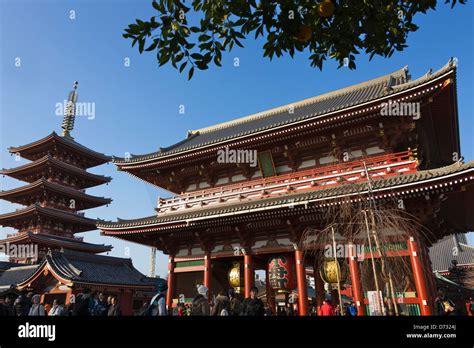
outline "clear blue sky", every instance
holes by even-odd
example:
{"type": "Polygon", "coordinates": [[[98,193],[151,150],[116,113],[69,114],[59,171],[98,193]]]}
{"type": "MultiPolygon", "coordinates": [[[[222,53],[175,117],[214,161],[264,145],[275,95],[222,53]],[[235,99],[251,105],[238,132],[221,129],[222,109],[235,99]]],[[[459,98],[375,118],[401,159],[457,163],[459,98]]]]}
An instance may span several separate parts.
{"type": "MultiPolygon", "coordinates": [[[[77,117],[73,135],[77,141],[95,150],[111,155],[123,156],[127,152],[134,154],[148,153],[183,139],[187,131],[293,102],[379,76],[408,65],[413,78],[422,75],[430,68],[437,69],[445,64],[452,55],[459,59],[458,82],[458,96],[462,153],[467,160],[474,159],[473,120],[474,75],[473,64],[473,4],[451,9],[440,1],[439,10],[415,18],[421,28],[409,38],[409,49],[394,54],[390,59],[375,58],[370,63],[367,56],[358,56],[358,70],[336,69],[335,63],[327,63],[322,72],[309,66],[305,54],[292,59],[287,57],[270,62],[262,57],[261,43],[248,39],[244,48],[223,55],[223,68],[213,67],[202,73],[198,71],[190,82],[170,67],[158,68],[154,54],[141,55],[121,36],[125,27],[137,18],[148,18],[152,15],[151,0],[93,1],[46,1],[0,0],[0,59],[1,67],[0,90],[0,167],[9,168],[26,162],[15,162],[7,151],[7,147],[21,145],[43,137],[53,130],[60,131],[61,118],[55,115],[55,104],[66,99],[74,79],[79,81],[79,101],[94,102],[96,106],[95,120],[77,117]],[[233,57],[239,57],[240,67],[233,67],[233,57]],[[131,67],[124,67],[125,57],[130,57],[131,67]],[[75,11],[76,20],[69,19],[70,9],[75,11]],[[179,105],[185,105],[185,115],[179,114],[179,105]],[[21,67],[14,67],[17,56],[21,59],[21,67]]],[[[113,176],[111,185],[89,189],[91,194],[114,198],[112,205],[88,211],[88,216],[111,220],[153,215],[157,196],[165,194],[125,173],[117,172],[113,164],[93,168],[93,172],[113,176]]],[[[149,248],[101,236],[98,231],[83,234],[87,242],[111,244],[115,247],[111,255],[126,257],[127,247],[136,267],[147,274],[149,269],[149,248]]],[[[158,274],[166,276],[166,257],[159,255],[157,267],[158,274]]],[[[22,185],[18,181],[6,178],[1,180],[2,190],[22,185]]],[[[19,207],[0,201],[1,213],[19,207]]],[[[2,228],[1,237],[12,230],[2,228]]]]}

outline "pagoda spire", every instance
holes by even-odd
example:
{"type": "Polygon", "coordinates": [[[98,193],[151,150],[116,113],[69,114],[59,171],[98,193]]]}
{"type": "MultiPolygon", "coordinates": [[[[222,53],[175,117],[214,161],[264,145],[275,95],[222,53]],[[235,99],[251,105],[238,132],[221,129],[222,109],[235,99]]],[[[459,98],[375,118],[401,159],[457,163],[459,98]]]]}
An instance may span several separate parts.
{"type": "Polygon", "coordinates": [[[70,134],[74,127],[75,114],[77,98],[78,96],[77,91],[78,81],[74,81],[73,86],[73,90],[69,94],[68,100],[64,111],[64,115],[62,125],[63,133],[62,131],[62,136],[72,138],[70,134]]]}

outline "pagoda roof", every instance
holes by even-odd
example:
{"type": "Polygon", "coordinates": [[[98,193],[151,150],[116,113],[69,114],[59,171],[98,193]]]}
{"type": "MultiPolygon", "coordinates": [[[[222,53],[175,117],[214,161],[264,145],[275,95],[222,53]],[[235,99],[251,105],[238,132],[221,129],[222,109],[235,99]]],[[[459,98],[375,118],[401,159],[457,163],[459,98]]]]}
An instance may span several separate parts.
{"type": "Polygon", "coordinates": [[[445,237],[429,248],[429,252],[433,271],[445,272],[452,266],[451,260],[456,260],[459,265],[474,265],[474,247],[469,247],[467,241],[466,235],[459,233],[458,234],[454,234],[445,237]],[[457,253],[454,255],[452,250],[457,250],[457,253]]]}
{"type": "Polygon", "coordinates": [[[43,207],[38,204],[33,204],[33,205],[11,212],[3,214],[0,214],[0,224],[4,226],[9,226],[8,223],[13,221],[17,221],[26,217],[37,215],[53,217],[59,220],[68,222],[75,223],[81,226],[80,229],[75,231],[75,233],[92,230],[96,230],[96,220],[92,219],[73,213],[53,208],[43,207]]]}
{"type": "MultiPolygon", "coordinates": [[[[457,67],[451,59],[445,66],[435,72],[430,71],[418,79],[412,80],[408,72],[407,66],[389,74],[348,87],[296,102],[205,128],[189,131],[186,138],[173,145],[145,155],[133,155],[129,158],[112,157],[113,162],[124,170],[132,169],[152,163],[157,160],[175,156],[182,153],[216,145],[224,144],[237,139],[240,141],[247,137],[254,136],[263,132],[272,131],[315,119],[331,118],[333,114],[358,108],[375,103],[379,106],[386,100],[395,97],[400,93],[418,89],[422,86],[439,78],[443,78],[454,72],[457,67]],[[294,108],[294,113],[287,112],[290,106],[294,108]]],[[[347,117],[354,115],[348,112],[347,117]]]]}
{"type": "Polygon", "coordinates": [[[55,131],[43,138],[28,144],[16,147],[10,147],[9,150],[12,153],[18,153],[23,157],[27,159],[34,160],[38,158],[41,154],[52,153],[52,147],[63,147],[69,151],[75,152],[84,157],[87,157],[90,161],[90,165],[87,167],[92,167],[109,162],[111,161],[111,157],[95,151],[80,144],[69,137],[58,135],[55,131]]]}
{"type": "Polygon", "coordinates": [[[60,248],[83,251],[96,253],[100,253],[110,251],[114,248],[110,245],[88,243],[83,241],[71,238],[49,234],[29,232],[25,232],[23,233],[18,233],[14,235],[0,241],[0,245],[8,243],[13,243],[22,242],[26,241],[48,246],[56,246],[60,248]]]}
{"type": "Polygon", "coordinates": [[[40,178],[40,179],[30,184],[9,190],[0,191],[0,198],[15,203],[20,203],[20,197],[26,195],[33,196],[35,192],[41,192],[44,190],[48,190],[61,193],[69,198],[74,198],[83,202],[87,209],[100,206],[111,203],[112,200],[108,198],[93,196],[76,189],[53,182],[49,181],[44,178],[40,178]]]}
{"type": "Polygon", "coordinates": [[[88,180],[88,184],[87,187],[91,187],[106,183],[111,181],[111,177],[108,177],[87,172],[87,171],[54,158],[48,154],[34,161],[21,166],[9,169],[4,169],[0,170],[0,174],[5,175],[29,182],[33,182],[38,179],[27,179],[23,177],[23,175],[41,170],[43,168],[49,166],[54,166],[66,173],[73,174],[88,180]]]}
{"type": "Polygon", "coordinates": [[[18,287],[26,286],[40,276],[46,267],[51,270],[54,276],[64,282],[73,283],[143,287],[153,291],[156,280],[144,275],[136,269],[134,267],[131,259],[122,258],[92,254],[69,250],[59,251],[52,250],[48,252],[44,260],[35,272],[18,284],[18,287]]]}
{"type": "Polygon", "coordinates": [[[8,262],[4,262],[0,261],[0,289],[7,289],[26,279],[30,276],[37,270],[39,266],[38,264],[32,265],[27,265],[8,262]]]}

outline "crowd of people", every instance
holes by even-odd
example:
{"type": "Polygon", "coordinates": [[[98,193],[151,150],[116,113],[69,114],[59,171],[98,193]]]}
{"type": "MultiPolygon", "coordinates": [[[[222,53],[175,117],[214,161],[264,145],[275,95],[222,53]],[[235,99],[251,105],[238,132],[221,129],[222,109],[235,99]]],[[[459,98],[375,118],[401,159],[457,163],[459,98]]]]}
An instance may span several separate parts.
{"type": "Polygon", "coordinates": [[[250,288],[250,297],[243,299],[237,294],[233,288],[219,292],[213,300],[208,300],[208,288],[203,285],[198,285],[196,289],[196,295],[190,304],[180,303],[174,308],[167,312],[164,299],[165,286],[161,290],[161,294],[153,299],[150,304],[145,303],[139,315],[150,316],[156,315],[161,316],[171,315],[178,316],[260,316],[269,315],[268,308],[264,304],[262,300],[258,298],[258,288],[254,287],[250,288]]]}
{"type": "Polygon", "coordinates": [[[92,293],[89,289],[85,289],[82,293],[76,295],[67,306],[57,299],[54,299],[52,303],[41,303],[41,295],[32,293],[22,293],[14,300],[8,296],[0,300],[0,316],[118,316],[122,314],[116,297],[112,296],[106,296],[104,293],[96,291],[92,293]]]}
{"type": "MultiPolygon", "coordinates": [[[[225,291],[221,291],[212,299],[208,299],[208,288],[203,285],[196,286],[196,294],[191,303],[178,303],[176,307],[168,309],[166,305],[166,293],[167,287],[165,283],[158,288],[158,293],[149,303],[145,301],[137,314],[141,316],[268,316],[274,315],[281,316],[289,316],[298,315],[296,305],[288,303],[284,306],[277,306],[276,313],[258,297],[258,287],[251,287],[249,298],[244,298],[232,288],[225,291]]],[[[41,296],[32,292],[22,293],[14,300],[10,297],[0,298],[0,316],[120,316],[122,313],[116,297],[110,296],[98,291],[92,292],[88,289],[84,289],[82,293],[78,294],[66,305],[62,303],[58,299],[54,299],[52,303],[41,303],[41,296]]],[[[339,304],[333,305],[330,299],[325,299],[321,306],[311,305],[309,313],[312,316],[357,316],[357,309],[354,302],[345,302],[342,309],[339,304]]],[[[444,291],[440,291],[435,301],[435,315],[441,316],[460,315],[459,307],[452,300],[448,298],[444,291]]],[[[474,307],[472,297],[465,302],[465,310],[468,316],[473,316],[474,307]]]]}

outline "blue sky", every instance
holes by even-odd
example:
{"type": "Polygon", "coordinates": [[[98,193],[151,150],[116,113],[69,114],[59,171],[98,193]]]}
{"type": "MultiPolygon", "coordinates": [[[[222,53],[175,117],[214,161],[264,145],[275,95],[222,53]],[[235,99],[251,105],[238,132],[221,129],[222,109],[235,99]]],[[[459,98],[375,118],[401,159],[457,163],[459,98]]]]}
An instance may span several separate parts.
{"type": "MultiPolygon", "coordinates": [[[[26,162],[16,162],[7,151],[7,147],[21,145],[43,137],[53,130],[60,131],[61,118],[55,115],[55,104],[66,99],[74,80],[79,80],[79,101],[96,103],[95,118],[78,117],[72,134],[77,141],[97,151],[119,156],[148,153],[183,139],[187,131],[290,103],[382,75],[408,65],[413,78],[422,75],[430,68],[437,69],[444,65],[451,56],[458,57],[458,99],[462,153],[467,160],[474,159],[472,100],[474,95],[473,44],[473,5],[457,6],[452,10],[441,2],[437,11],[415,17],[420,29],[409,37],[407,50],[395,53],[390,59],[374,58],[370,63],[364,54],[357,57],[357,70],[337,69],[336,63],[328,62],[322,72],[309,66],[306,54],[294,58],[286,57],[271,62],[262,56],[261,43],[250,39],[244,42],[245,47],[223,55],[223,68],[212,67],[204,72],[197,71],[191,81],[170,67],[158,68],[154,54],[139,55],[122,36],[123,29],[137,18],[146,19],[152,15],[151,1],[83,1],[44,1],[0,0],[0,167],[9,168],[26,162]],[[240,67],[234,67],[233,62],[236,57],[240,60],[240,67]],[[15,67],[16,58],[21,59],[21,67],[15,67]],[[179,114],[180,105],[185,106],[185,114],[179,114]],[[126,58],[130,58],[130,67],[123,65],[126,58]],[[70,10],[75,11],[75,20],[70,19],[70,10]]],[[[114,180],[109,185],[90,189],[88,193],[114,198],[112,205],[87,211],[88,216],[111,220],[153,215],[157,196],[166,196],[164,192],[115,170],[113,163],[92,169],[96,173],[112,176],[114,180]]],[[[82,234],[88,242],[111,244],[115,247],[111,255],[132,258],[136,267],[146,274],[149,269],[149,248],[98,235],[98,230],[82,234]]],[[[157,261],[157,273],[165,277],[167,257],[159,255],[157,261]]],[[[2,189],[17,187],[21,182],[4,177],[1,181],[2,189]]],[[[1,213],[19,208],[6,202],[0,202],[1,213]]],[[[13,231],[2,228],[0,238],[13,231]]]]}

